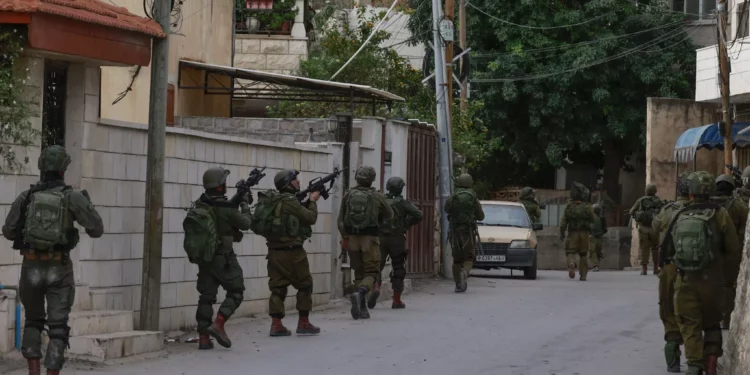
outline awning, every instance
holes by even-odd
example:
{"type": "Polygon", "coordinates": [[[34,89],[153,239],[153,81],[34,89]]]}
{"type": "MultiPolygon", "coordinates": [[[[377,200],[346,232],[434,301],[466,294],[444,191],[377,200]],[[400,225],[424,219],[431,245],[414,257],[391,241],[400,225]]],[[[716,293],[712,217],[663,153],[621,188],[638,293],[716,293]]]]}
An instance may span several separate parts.
{"type": "MultiPolygon", "coordinates": [[[[674,157],[677,162],[687,162],[693,159],[697,150],[701,148],[710,149],[716,148],[720,150],[724,150],[724,140],[718,129],[718,124],[715,123],[689,129],[681,134],[676,143],[674,150],[674,157]]],[[[733,124],[732,133],[733,145],[738,148],[742,148],[750,145],[750,134],[737,134],[744,129],[750,127],[750,123],[746,122],[733,124]]]]}
{"type": "Polygon", "coordinates": [[[201,70],[205,73],[204,82],[183,82],[184,78],[181,73],[178,82],[178,87],[182,89],[201,89],[207,94],[225,94],[237,99],[294,100],[303,101],[313,101],[355,103],[386,104],[393,102],[405,102],[404,98],[386,91],[363,85],[320,80],[289,75],[196,62],[184,60],[180,60],[180,72],[185,67],[201,70]],[[227,77],[231,79],[231,84],[222,83],[227,77]],[[223,75],[224,80],[218,78],[223,75]]]}

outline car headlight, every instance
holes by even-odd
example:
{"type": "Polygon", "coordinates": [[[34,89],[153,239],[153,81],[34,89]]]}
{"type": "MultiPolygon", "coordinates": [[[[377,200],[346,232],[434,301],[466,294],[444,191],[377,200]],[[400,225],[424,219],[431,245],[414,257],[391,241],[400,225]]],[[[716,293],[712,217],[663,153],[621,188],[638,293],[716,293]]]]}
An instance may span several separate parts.
{"type": "Polygon", "coordinates": [[[530,248],[530,241],[528,240],[515,240],[510,242],[509,248],[513,249],[526,248],[530,248]]]}

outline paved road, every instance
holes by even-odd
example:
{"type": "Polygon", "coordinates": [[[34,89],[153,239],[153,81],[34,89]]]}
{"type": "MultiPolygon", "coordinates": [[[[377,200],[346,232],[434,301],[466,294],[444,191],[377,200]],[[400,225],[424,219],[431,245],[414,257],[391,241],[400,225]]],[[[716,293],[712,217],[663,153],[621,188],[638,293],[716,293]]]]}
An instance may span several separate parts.
{"type": "MultiPolygon", "coordinates": [[[[640,276],[635,272],[602,272],[590,275],[587,283],[568,279],[566,272],[540,272],[539,279],[534,281],[506,277],[509,272],[480,272],[471,279],[467,294],[454,294],[452,282],[439,281],[415,286],[415,291],[406,298],[407,310],[391,310],[389,304],[379,304],[368,321],[353,321],[345,306],[313,314],[312,321],[324,330],[319,337],[301,337],[271,338],[267,336],[268,321],[260,320],[229,326],[234,344],[231,350],[219,349],[209,352],[193,351],[190,344],[176,344],[170,347],[170,357],[165,359],[93,370],[69,369],[68,373],[92,375],[137,375],[272,374],[379,375],[391,374],[426,375],[657,375],[666,374],[662,361],[662,332],[657,309],[657,279],[654,275],[640,276]]],[[[297,317],[291,316],[287,320],[291,326],[297,317]]]]}

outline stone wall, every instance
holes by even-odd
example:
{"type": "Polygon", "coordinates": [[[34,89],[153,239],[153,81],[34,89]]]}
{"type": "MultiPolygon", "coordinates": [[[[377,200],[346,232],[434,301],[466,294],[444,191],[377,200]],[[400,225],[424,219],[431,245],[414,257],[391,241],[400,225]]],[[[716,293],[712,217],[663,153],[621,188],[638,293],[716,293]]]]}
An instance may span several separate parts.
{"type": "Polygon", "coordinates": [[[750,292],[750,262],[748,262],[748,251],[750,251],[750,240],[749,242],[746,235],[744,253],[737,282],[735,308],[732,314],[729,335],[725,335],[725,354],[721,360],[725,370],[724,375],[746,375],[750,366],[750,292]]]}
{"type": "Polygon", "coordinates": [[[175,127],[196,130],[206,132],[281,143],[287,145],[293,145],[297,142],[327,142],[333,138],[327,129],[327,120],[321,119],[288,119],[266,118],[245,118],[183,117],[176,119],[175,127]],[[314,131],[311,139],[310,135],[310,129],[314,131]]]}
{"type": "Polygon", "coordinates": [[[301,61],[307,58],[308,51],[307,38],[295,38],[288,36],[271,36],[256,34],[254,35],[236,35],[235,45],[234,66],[238,68],[257,70],[283,74],[290,74],[296,71],[299,67],[301,61]]]}

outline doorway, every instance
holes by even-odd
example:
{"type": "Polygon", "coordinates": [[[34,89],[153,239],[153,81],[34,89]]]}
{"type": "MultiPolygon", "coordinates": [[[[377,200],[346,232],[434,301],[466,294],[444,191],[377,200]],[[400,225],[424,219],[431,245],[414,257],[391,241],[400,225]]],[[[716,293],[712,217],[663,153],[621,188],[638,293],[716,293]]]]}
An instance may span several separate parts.
{"type": "Polygon", "coordinates": [[[67,63],[45,59],[44,78],[42,124],[42,149],[54,145],[65,146],[65,127],[67,87],[68,67],[67,63]]]}

